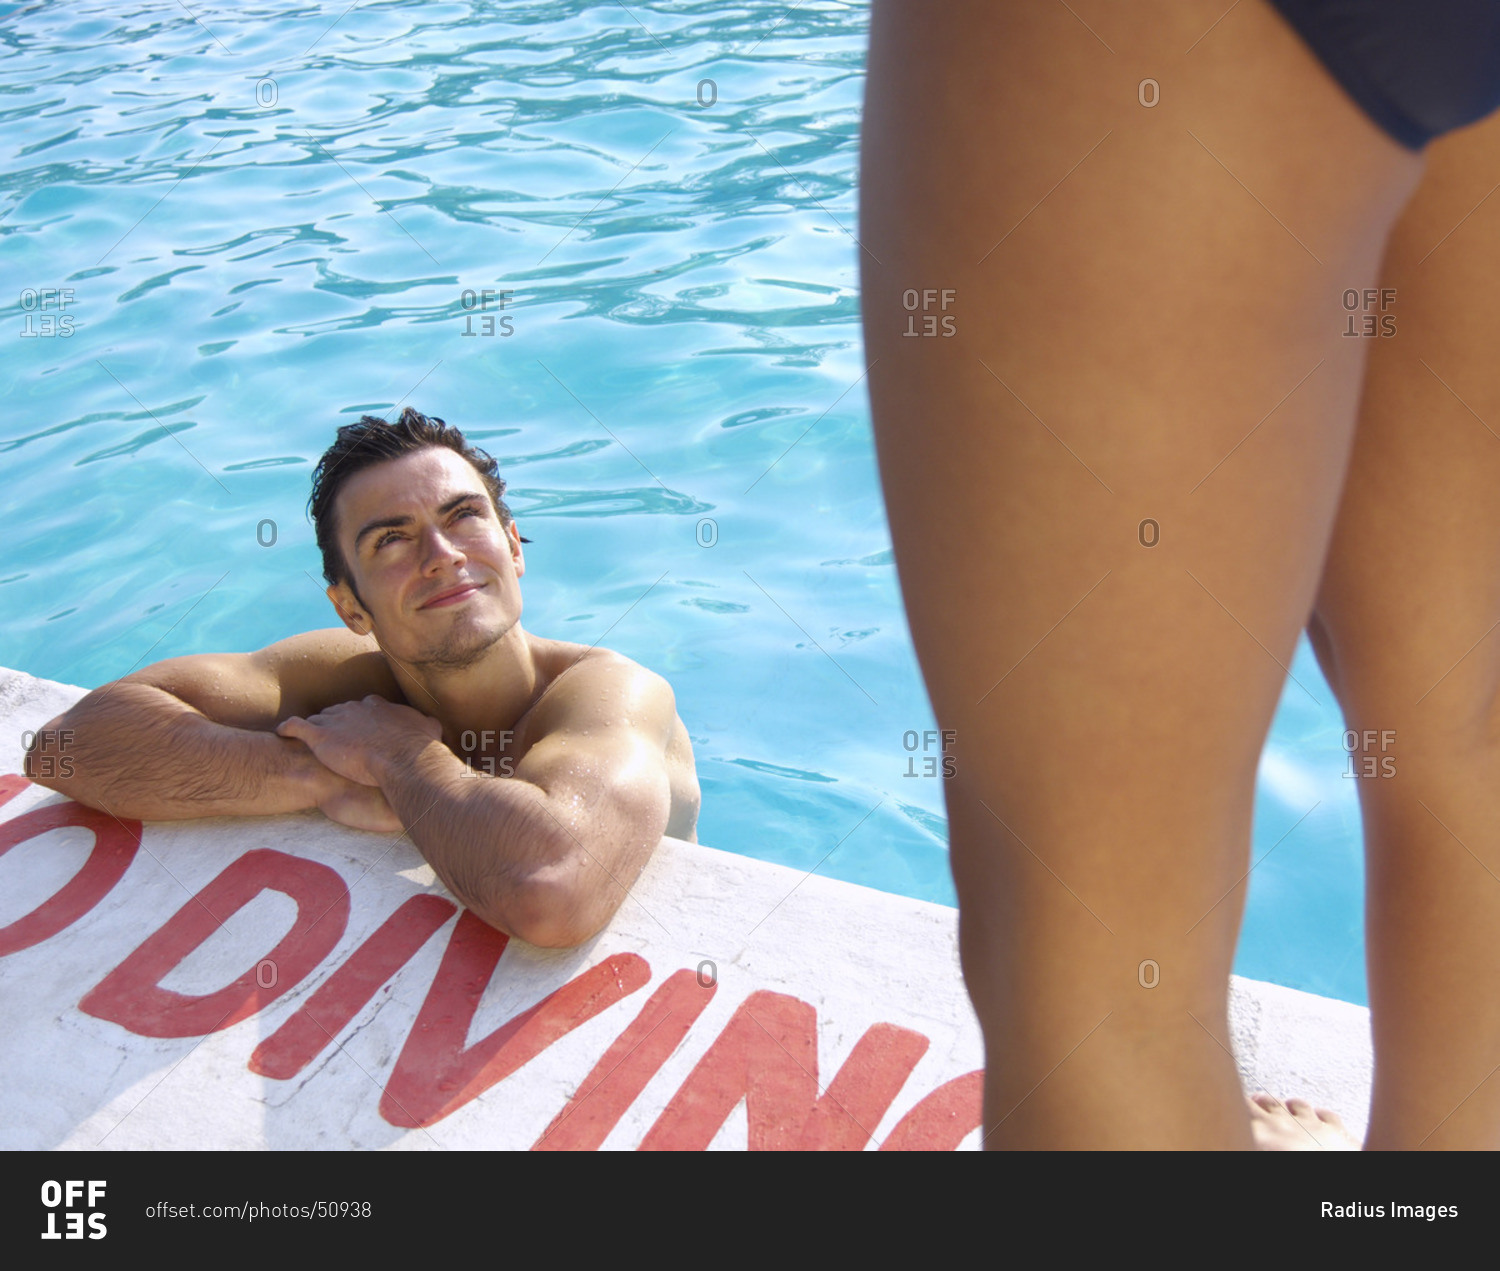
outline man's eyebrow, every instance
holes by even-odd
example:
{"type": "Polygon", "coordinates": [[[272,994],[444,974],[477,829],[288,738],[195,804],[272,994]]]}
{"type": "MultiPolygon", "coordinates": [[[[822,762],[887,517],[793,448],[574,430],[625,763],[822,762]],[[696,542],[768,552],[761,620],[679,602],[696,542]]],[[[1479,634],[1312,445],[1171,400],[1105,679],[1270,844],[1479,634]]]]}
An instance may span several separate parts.
{"type": "MultiPolygon", "coordinates": [[[[412,517],[405,515],[373,520],[365,524],[356,535],[354,546],[357,551],[362,540],[368,535],[381,529],[405,527],[411,523],[412,517]]],[[[449,500],[438,509],[439,515],[446,515],[468,501],[482,501],[487,497],[481,492],[465,492],[449,500]]]]}

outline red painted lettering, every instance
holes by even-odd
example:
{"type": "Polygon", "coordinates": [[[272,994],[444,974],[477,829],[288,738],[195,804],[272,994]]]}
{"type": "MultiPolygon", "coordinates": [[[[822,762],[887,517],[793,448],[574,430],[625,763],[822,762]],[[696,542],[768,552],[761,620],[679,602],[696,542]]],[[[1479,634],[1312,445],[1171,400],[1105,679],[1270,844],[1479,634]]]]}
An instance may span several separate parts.
{"type": "Polygon", "coordinates": [[[927,1038],[911,1030],[883,1023],[868,1029],[822,1096],[818,1096],[817,1017],[814,1007],[792,996],[760,990],[747,997],[652,1127],[641,1144],[643,1150],[704,1150],[742,1098],[746,1101],[750,1150],[801,1149],[859,1150],[869,1141],[871,1133],[929,1045],[927,1038]]]}
{"type": "Polygon", "coordinates": [[[229,1027],[264,1008],[305,978],[335,947],[348,921],[349,897],[343,879],[330,867],[273,850],[257,849],[240,856],[190,900],[83,999],[79,1009],[144,1036],[177,1037],[203,1035],[229,1027]],[[225,920],[267,889],[284,893],[296,901],[298,913],[291,929],[267,955],[226,987],[207,995],[184,995],[158,987],[160,980],[206,940],[225,920]],[[263,969],[267,962],[275,968],[268,984],[263,969]]]}
{"type": "Polygon", "coordinates": [[[643,958],[631,953],[615,955],[589,969],[469,1047],[464,1045],[475,1011],[509,940],[466,909],[460,916],[435,979],[392,1072],[379,1106],[381,1114],[390,1124],[405,1128],[431,1125],[454,1112],[536,1056],[548,1046],[601,1011],[649,982],[651,970],[643,958]]]}
{"type": "MultiPolygon", "coordinates": [[[[0,930],[0,956],[18,952],[50,938],[89,912],[117,883],[133,859],[140,844],[142,829],[140,821],[121,820],[71,801],[35,808],[0,824],[0,856],[21,842],[50,830],[67,826],[79,826],[95,833],[94,847],[81,869],[61,889],[35,909],[0,930]]],[[[8,775],[0,779],[1,805],[30,784],[24,777],[8,775]]]]}
{"type": "Polygon", "coordinates": [[[282,1026],[259,1044],[249,1060],[250,1071],[284,1081],[296,1075],[323,1050],[373,996],[423,945],[458,907],[437,895],[419,895],[408,900],[385,921],[282,1026]]]}
{"type": "Polygon", "coordinates": [[[979,1127],[982,1120],[983,1070],[976,1070],[947,1082],[925,1097],[904,1116],[884,1142],[882,1151],[954,1151],[970,1132],[979,1127]]]}
{"type": "Polygon", "coordinates": [[[629,1027],[619,1036],[534,1146],[533,1150],[597,1150],[631,1104],[678,1046],[717,990],[716,982],[703,986],[694,972],[680,969],[655,992],[629,1027]]]}

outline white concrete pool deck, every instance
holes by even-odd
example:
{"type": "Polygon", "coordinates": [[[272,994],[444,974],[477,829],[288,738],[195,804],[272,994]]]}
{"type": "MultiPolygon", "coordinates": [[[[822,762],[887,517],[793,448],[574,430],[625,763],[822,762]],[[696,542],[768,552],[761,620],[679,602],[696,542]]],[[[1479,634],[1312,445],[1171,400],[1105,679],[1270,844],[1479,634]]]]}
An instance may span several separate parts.
{"type": "MultiPolygon", "coordinates": [[[[977,1147],[982,1045],[956,961],[956,911],[667,838],[609,928],[581,949],[551,952],[508,941],[457,908],[409,842],[345,829],[317,814],[149,823],[120,822],[10,774],[0,780],[0,1149],[850,1148],[941,1149],[977,1147]]],[[[1246,1088],[1306,1097],[1339,1111],[1356,1137],[1364,1133],[1372,1066],[1366,1009],[1253,980],[1232,983],[1233,1045],[1246,1088]]],[[[20,773],[23,733],[40,728],[87,691],[0,668],[0,773],[20,773]]]]}

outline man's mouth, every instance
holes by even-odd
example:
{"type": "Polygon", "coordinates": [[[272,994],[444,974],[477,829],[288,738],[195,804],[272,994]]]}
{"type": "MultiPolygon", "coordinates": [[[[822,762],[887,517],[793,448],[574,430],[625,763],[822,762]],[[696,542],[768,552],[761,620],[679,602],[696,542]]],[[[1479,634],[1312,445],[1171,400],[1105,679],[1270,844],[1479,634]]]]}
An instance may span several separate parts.
{"type": "Polygon", "coordinates": [[[467,583],[441,593],[420,605],[419,609],[426,609],[450,605],[459,602],[483,588],[484,584],[467,583]]]}

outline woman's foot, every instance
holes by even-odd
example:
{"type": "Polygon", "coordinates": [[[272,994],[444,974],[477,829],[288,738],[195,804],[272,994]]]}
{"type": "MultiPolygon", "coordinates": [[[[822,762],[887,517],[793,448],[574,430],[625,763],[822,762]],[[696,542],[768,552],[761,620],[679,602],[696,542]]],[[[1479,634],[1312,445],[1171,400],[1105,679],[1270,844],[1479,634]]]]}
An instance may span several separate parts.
{"type": "Polygon", "coordinates": [[[1262,1092],[1247,1097],[1252,1123],[1252,1132],[1257,1150],[1360,1150],[1361,1145],[1352,1138],[1338,1115],[1326,1109],[1315,1108],[1305,1100],[1295,1098],[1284,1102],[1267,1093],[1262,1092]]]}

